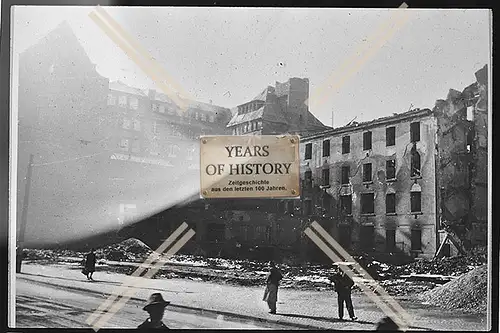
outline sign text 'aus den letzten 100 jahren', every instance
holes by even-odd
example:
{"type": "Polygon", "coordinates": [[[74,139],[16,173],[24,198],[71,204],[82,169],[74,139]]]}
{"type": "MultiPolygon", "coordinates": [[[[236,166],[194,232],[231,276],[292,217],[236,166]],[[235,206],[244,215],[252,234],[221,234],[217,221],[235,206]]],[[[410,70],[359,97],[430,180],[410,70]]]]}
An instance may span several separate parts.
{"type": "Polygon", "coordinates": [[[200,157],[201,195],[205,198],[289,198],[298,197],[300,193],[299,178],[299,137],[295,135],[277,136],[265,135],[263,136],[204,136],[200,138],[200,157]]]}

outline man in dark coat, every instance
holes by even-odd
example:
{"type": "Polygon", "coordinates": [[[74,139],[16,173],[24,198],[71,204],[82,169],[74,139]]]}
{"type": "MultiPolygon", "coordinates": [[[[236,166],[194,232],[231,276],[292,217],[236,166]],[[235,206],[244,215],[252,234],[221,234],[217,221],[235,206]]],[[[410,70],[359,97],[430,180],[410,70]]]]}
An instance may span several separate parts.
{"type": "Polygon", "coordinates": [[[161,293],[153,293],[149,298],[148,303],[144,306],[143,310],[148,312],[150,317],[148,319],[138,326],[138,329],[169,329],[162,321],[164,315],[165,307],[171,303],[164,300],[161,293]]]}
{"type": "Polygon", "coordinates": [[[354,313],[353,305],[352,304],[351,293],[354,282],[346,273],[339,269],[330,279],[334,284],[338,297],[338,311],[339,319],[343,321],[344,311],[344,301],[345,303],[351,320],[356,320],[357,318],[354,313]]]}
{"type": "Polygon", "coordinates": [[[88,281],[89,280],[93,280],[93,273],[95,272],[96,256],[94,252],[94,251],[93,247],[87,255],[86,254],[85,265],[85,269],[88,281]]]}
{"type": "Polygon", "coordinates": [[[276,307],[279,283],[283,277],[282,273],[280,271],[276,266],[274,262],[270,262],[271,269],[267,279],[267,284],[263,300],[267,302],[271,314],[276,314],[276,307]]]}

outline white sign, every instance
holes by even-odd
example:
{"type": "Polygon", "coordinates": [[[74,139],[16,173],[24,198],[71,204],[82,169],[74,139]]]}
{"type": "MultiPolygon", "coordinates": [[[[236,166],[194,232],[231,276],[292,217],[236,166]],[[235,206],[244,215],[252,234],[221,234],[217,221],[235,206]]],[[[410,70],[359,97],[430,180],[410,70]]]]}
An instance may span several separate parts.
{"type": "Polygon", "coordinates": [[[295,135],[283,135],[279,136],[265,135],[263,136],[204,136],[200,138],[200,162],[201,196],[205,198],[293,198],[300,196],[299,175],[300,162],[299,157],[299,137],[295,135]]]}

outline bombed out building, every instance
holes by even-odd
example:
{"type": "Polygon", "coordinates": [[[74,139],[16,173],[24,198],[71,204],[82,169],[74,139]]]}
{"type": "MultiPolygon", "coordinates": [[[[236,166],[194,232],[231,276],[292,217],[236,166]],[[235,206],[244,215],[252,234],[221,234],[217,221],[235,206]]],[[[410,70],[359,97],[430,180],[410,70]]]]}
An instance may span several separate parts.
{"type": "Polygon", "coordinates": [[[312,135],[302,137],[300,150],[302,187],[301,200],[282,201],[281,208],[286,213],[292,215],[302,214],[307,222],[317,220],[344,247],[356,253],[367,253],[383,260],[394,261],[418,258],[431,258],[437,255],[452,255],[474,246],[485,246],[487,241],[487,121],[488,117],[487,86],[487,66],[476,72],[477,81],[460,92],[452,89],[446,100],[438,100],[434,109],[415,110],[363,123],[353,123],[347,126],[312,135]]]}

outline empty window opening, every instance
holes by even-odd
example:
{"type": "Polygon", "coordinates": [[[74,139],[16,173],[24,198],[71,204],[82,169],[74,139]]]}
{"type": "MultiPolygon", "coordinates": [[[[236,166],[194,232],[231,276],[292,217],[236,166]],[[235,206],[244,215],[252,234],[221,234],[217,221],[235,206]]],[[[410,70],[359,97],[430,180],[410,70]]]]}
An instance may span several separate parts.
{"type": "Polygon", "coordinates": [[[395,144],[395,138],[396,128],[394,127],[390,127],[386,128],[386,146],[394,146],[395,144]]]}
{"type": "Polygon", "coordinates": [[[361,213],[364,214],[374,214],[374,193],[365,193],[361,194],[361,213]]]}
{"type": "Polygon", "coordinates": [[[350,136],[344,136],[342,139],[342,154],[346,154],[350,152],[350,136]]]}
{"type": "Polygon", "coordinates": [[[363,133],[363,150],[368,150],[372,149],[372,132],[367,132],[363,133]]]}

